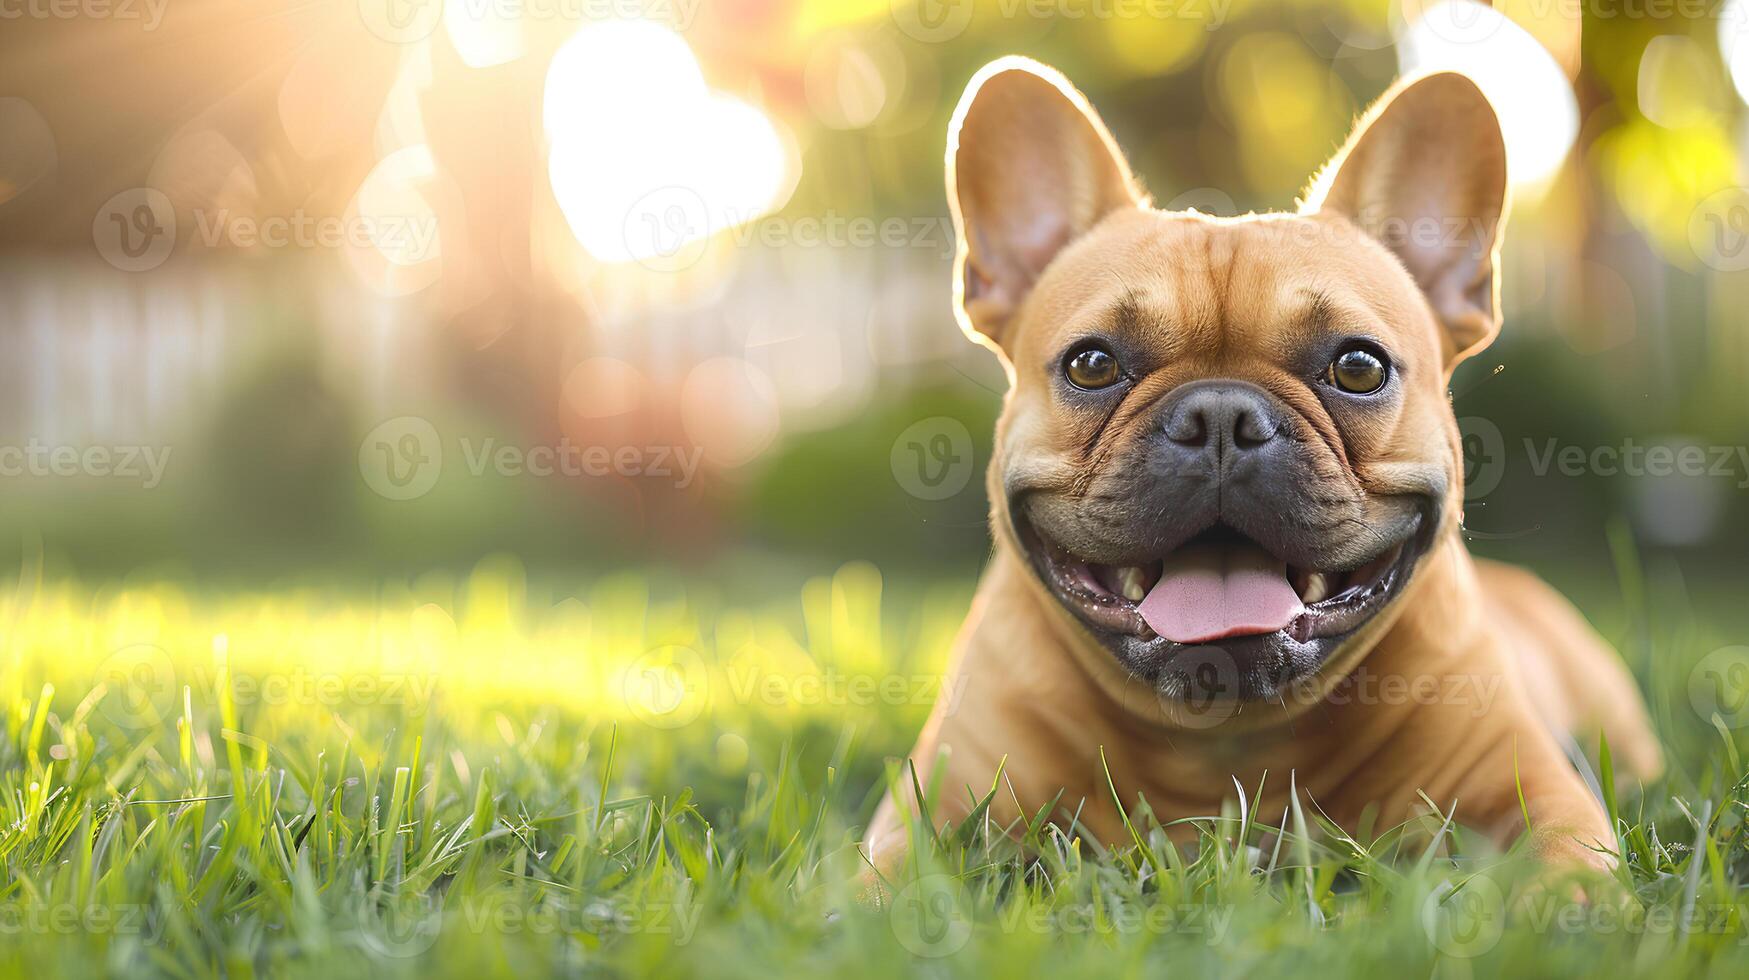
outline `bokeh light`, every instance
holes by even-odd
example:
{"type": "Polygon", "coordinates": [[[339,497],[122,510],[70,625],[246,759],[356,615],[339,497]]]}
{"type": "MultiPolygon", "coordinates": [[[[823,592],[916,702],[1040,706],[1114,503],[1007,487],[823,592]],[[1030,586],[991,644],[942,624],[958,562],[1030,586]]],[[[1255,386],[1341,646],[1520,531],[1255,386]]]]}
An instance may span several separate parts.
{"type": "Polygon", "coordinates": [[[54,172],[57,162],[57,153],[52,132],[43,116],[26,100],[16,97],[0,98],[0,206],[54,172]]]}
{"type": "Polygon", "coordinates": [[[464,64],[472,68],[488,68],[517,60],[524,52],[523,26],[521,22],[521,6],[492,3],[479,3],[474,0],[445,0],[442,21],[447,36],[464,64]]]}
{"type": "Polygon", "coordinates": [[[1295,186],[1324,161],[1354,114],[1354,100],[1343,81],[1322,64],[1299,37],[1283,32],[1255,32],[1236,40],[1219,63],[1217,80],[1227,118],[1239,134],[1245,148],[1240,162],[1248,179],[1259,186],[1295,186]]]}
{"type": "Polygon", "coordinates": [[[1636,85],[1639,108],[1646,117],[1659,125],[1672,129],[1713,124],[1724,110],[1720,97],[1721,88],[1715,65],[1697,41],[1684,35],[1662,35],[1650,39],[1642,56],[1636,85]]]}
{"type": "Polygon", "coordinates": [[[737,467],[748,463],[766,449],[777,435],[779,424],[777,398],[769,379],[758,369],[739,357],[719,357],[701,363],[690,372],[681,391],[680,406],[684,428],[689,439],[703,450],[705,459],[717,466],[737,467]]]}
{"type": "Polygon", "coordinates": [[[542,117],[549,148],[549,177],[556,200],[577,242],[595,259],[611,262],[671,257],[693,243],[757,218],[776,206],[786,182],[786,151],[774,124],[758,108],[734,96],[709,90],[695,56],[682,38],[667,27],[644,21],[608,21],[584,25],[555,55],[547,75],[542,117]]]}
{"type": "Polygon", "coordinates": [[[1446,0],[1429,8],[1409,26],[1399,41],[1399,62],[1405,74],[1451,69],[1470,76],[1489,98],[1499,116],[1507,148],[1511,181],[1516,192],[1536,195],[1560,168],[1578,133],[1578,107],[1571,85],[1556,60],[1532,35],[1498,11],[1471,0],[1446,0]]]}
{"type": "Polygon", "coordinates": [[[424,289],[441,276],[443,259],[438,213],[422,190],[438,173],[429,146],[419,145],[401,149],[383,158],[361,184],[345,216],[346,253],[355,272],[371,288],[382,296],[401,296],[424,289]]]}
{"type": "Polygon", "coordinates": [[[1728,69],[1737,93],[1745,101],[1749,101],[1749,3],[1744,0],[1727,0],[1718,17],[1718,37],[1721,56],[1728,69]]]}
{"type": "Polygon", "coordinates": [[[809,106],[821,122],[835,129],[857,129],[870,125],[902,94],[903,60],[890,44],[865,44],[845,33],[817,45],[809,56],[803,75],[803,81],[809,106]]]}

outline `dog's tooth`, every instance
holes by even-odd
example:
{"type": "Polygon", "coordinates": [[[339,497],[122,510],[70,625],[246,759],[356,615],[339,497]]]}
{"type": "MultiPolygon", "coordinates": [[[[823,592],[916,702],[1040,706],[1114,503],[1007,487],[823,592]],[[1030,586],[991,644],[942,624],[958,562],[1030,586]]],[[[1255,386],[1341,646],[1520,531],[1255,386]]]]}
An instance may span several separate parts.
{"type": "Polygon", "coordinates": [[[1308,604],[1315,603],[1329,596],[1329,580],[1325,574],[1318,572],[1310,572],[1307,577],[1307,583],[1300,597],[1302,602],[1308,604]]]}
{"type": "Polygon", "coordinates": [[[1145,574],[1141,568],[1133,566],[1125,566],[1118,569],[1117,576],[1123,596],[1131,602],[1140,602],[1146,596],[1146,589],[1145,574]]]}

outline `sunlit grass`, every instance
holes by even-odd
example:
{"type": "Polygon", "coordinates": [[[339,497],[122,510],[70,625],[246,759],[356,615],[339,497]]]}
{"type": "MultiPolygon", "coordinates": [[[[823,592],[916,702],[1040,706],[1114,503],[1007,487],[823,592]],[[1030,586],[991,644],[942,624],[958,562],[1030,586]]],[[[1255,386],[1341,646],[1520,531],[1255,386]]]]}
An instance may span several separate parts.
{"type": "Polygon", "coordinates": [[[1146,812],[1137,813],[1132,844],[1110,851],[1041,819],[1005,834],[980,822],[919,843],[917,865],[891,884],[884,909],[858,903],[856,832],[939,691],[942,662],[967,598],[964,585],[898,584],[859,564],[748,609],[699,584],[619,575],[573,593],[530,584],[514,562],[490,562],[466,578],[433,577],[359,597],[306,592],[198,596],[164,585],[98,589],[29,580],[3,595],[0,772],[0,968],[13,973],[460,975],[592,972],[769,976],[774,969],[877,977],[903,970],[1248,973],[1319,969],[1414,975],[1488,973],[1537,960],[1544,972],[1738,973],[1749,958],[1743,911],[1745,774],[1728,728],[1680,761],[1681,784],[1640,792],[1605,780],[1628,851],[1615,889],[1598,891],[1588,906],[1524,890],[1529,866],[1458,834],[1330,827],[1316,811],[1264,814],[1238,801],[1198,822],[1194,845],[1175,848],[1146,812]]]}

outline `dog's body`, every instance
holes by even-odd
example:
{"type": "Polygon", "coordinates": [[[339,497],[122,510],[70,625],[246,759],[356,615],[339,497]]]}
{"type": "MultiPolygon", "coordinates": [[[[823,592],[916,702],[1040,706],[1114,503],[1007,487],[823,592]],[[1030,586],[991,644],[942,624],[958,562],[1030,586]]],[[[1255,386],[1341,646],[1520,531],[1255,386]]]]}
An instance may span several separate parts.
{"type": "MultiPolygon", "coordinates": [[[[1491,110],[1471,83],[1455,75],[1430,76],[1381,101],[1296,214],[1227,219],[1151,210],[1098,118],[1062,77],[1034,63],[1008,58],[983,70],[961,102],[949,143],[949,191],[961,237],[955,310],[967,332],[999,353],[1011,379],[988,478],[997,547],[951,661],[953,697],[938,704],[910,758],[924,784],[940,787],[931,819],[956,822],[993,786],[992,819],[1005,826],[1052,803],[1109,843],[1128,837],[1106,778],[1128,808],[1142,798],[1162,821],[1219,813],[1223,801],[1263,786],[1262,812],[1281,814],[1291,786],[1341,825],[1389,827],[1422,810],[1421,796],[1506,842],[1532,823],[1534,849],[1548,858],[1602,866],[1613,837],[1600,805],[1568,760],[1560,739],[1606,732],[1619,764],[1647,779],[1662,763],[1635,686],[1618,660],[1562,597],[1525,571],[1471,559],[1461,540],[1462,458],[1445,388],[1455,363],[1486,345],[1497,329],[1495,259],[1505,212],[1504,150],[1491,110]]],[[[884,801],[866,838],[877,867],[892,867],[904,852],[908,789],[884,801]]]]}

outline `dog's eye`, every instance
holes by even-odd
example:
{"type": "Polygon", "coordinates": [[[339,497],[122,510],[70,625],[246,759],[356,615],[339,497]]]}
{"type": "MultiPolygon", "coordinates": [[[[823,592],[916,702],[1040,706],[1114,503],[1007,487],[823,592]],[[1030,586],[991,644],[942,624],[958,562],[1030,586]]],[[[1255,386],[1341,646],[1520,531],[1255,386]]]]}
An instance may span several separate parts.
{"type": "Polygon", "coordinates": [[[1344,391],[1356,394],[1368,394],[1376,392],[1384,386],[1387,376],[1386,364],[1376,355],[1365,348],[1350,348],[1339,354],[1332,362],[1328,370],[1328,381],[1344,391]]]}
{"type": "Polygon", "coordinates": [[[1121,370],[1116,357],[1102,347],[1089,345],[1070,354],[1065,363],[1065,374],[1076,387],[1087,390],[1098,390],[1115,384],[1121,377],[1121,370]]]}

